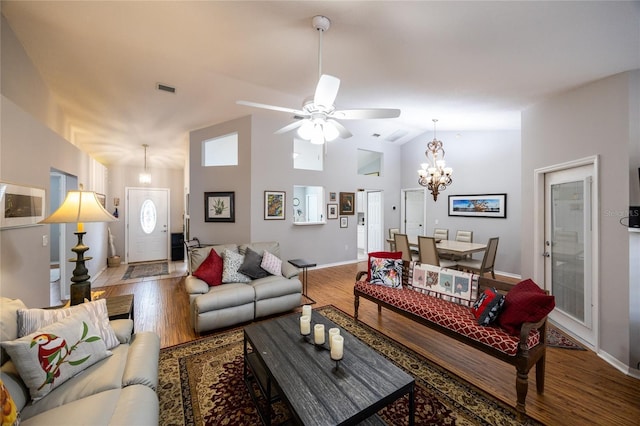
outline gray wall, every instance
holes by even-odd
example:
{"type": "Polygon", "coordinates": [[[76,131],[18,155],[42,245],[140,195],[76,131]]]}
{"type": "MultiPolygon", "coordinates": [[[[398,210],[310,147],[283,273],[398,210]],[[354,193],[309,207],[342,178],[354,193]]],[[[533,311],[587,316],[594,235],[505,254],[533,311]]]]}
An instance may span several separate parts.
{"type": "Polygon", "coordinates": [[[637,101],[639,93],[638,77],[640,70],[619,74],[552,97],[524,111],[522,115],[522,179],[521,194],[528,194],[522,201],[522,268],[524,276],[534,276],[533,258],[539,254],[533,252],[534,239],[533,228],[534,223],[533,210],[534,170],[540,168],[599,154],[600,232],[600,266],[599,287],[600,353],[627,366],[630,360],[630,327],[639,327],[630,323],[629,297],[640,290],[640,282],[629,283],[629,231],[619,223],[620,216],[627,214],[630,200],[630,184],[629,171],[632,151],[636,152],[640,143],[637,101]]]}
{"type": "MultiPolygon", "coordinates": [[[[457,229],[473,231],[474,242],[487,242],[490,237],[500,237],[496,262],[496,270],[511,275],[521,275],[520,255],[521,245],[520,234],[521,230],[520,149],[520,132],[515,130],[506,131],[437,131],[437,138],[443,142],[446,164],[453,168],[453,182],[447,189],[439,194],[436,202],[429,193],[426,205],[427,214],[426,235],[432,235],[435,227],[449,229],[449,238],[453,238],[457,229]],[[507,193],[507,219],[489,218],[448,217],[448,195],[491,194],[494,193],[507,193]]],[[[427,143],[433,139],[433,132],[428,132],[402,146],[402,188],[421,188],[417,183],[417,172],[422,162],[426,162],[425,152],[427,143]]]]}

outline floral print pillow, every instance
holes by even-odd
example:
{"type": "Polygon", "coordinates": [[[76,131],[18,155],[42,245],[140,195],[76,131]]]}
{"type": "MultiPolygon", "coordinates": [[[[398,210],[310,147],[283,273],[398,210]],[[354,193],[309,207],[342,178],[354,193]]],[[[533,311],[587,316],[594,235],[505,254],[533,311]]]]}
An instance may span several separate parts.
{"type": "Polygon", "coordinates": [[[403,261],[399,259],[378,258],[372,257],[370,260],[371,275],[370,284],[376,284],[394,288],[402,288],[402,271],[403,261]]]}

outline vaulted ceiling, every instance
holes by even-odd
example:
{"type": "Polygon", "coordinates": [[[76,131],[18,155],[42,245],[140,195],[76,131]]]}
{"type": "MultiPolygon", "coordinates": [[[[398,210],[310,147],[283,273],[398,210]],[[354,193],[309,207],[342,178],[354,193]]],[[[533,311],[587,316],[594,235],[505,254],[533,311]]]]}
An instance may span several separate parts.
{"type": "Polygon", "coordinates": [[[545,97],[615,73],[640,68],[640,2],[489,1],[321,1],[2,1],[2,12],[68,118],[71,141],[106,165],[143,165],[143,144],[149,144],[150,166],[181,168],[187,155],[188,132],[247,114],[264,114],[274,119],[274,131],[292,121],[291,114],[261,110],[235,104],[239,99],[300,109],[303,99],[312,94],[318,79],[318,35],[310,23],[313,15],[327,15],[333,24],[324,36],[322,71],[342,79],[336,105],[340,109],[374,107],[401,108],[400,118],[345,123],[357,138],[369,138],[373,132],[385,137],[399,129],[407,135],[393,143],[402,143],[427,131],[431,137],[432,118],[439,118],[438,130],[497,129],[519,129],[520,111],[545,97]],[[177,88],[175,94],[156,90],[157,82],[177,88]]]}

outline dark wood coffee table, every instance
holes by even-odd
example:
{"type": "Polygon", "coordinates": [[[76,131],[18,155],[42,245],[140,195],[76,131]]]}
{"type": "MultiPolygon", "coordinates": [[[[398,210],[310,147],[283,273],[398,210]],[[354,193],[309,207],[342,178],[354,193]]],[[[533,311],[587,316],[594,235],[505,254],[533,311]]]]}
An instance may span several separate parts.
{"type": "MultiPolygon", "coordinates": [[[[316,348],[312,343],[313,331],[309,341],[300,335],[299,318],[298,313],[252,324],[244,328],[244,380],[258,408],[263,424],[270,424],[271,404],[280,399],[289,406],[293,423],[307,425],[331,425],[384,424],[375,413],[405,394],[409,395],[409,425],[414,424],[414,378],[359,340],[341,328],[340,333],[344,338],[344,357],[336,370],[336,363],[332,361],[328,350],[316,348]],[[253,383],[258,383],[261,395],[269,395],[266,405],[254,391],[253,383]]],[[[312,312],[312,324],[325,324],[325,333],[336,324],[317,313],[312,312]]]]}

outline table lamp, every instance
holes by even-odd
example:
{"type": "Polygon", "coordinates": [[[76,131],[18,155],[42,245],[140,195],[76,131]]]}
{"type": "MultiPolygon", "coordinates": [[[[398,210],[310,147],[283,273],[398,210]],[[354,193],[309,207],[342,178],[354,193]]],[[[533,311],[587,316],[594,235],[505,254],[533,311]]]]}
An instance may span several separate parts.
{"type": "Polygon", "coordinates": [[[85,299],[91,300],[91,284],[89,280],[88,270],[85,266],[85,261],[93,258],[89,257],[84,257],[84,253],[89,250],[89,247],[83,244],[83,237],[86,233],[84,227],[84,222],[111,222],[116,220],[100,203],[95,193],[91,191],[74,190],[68,192],[64,201],[60,207],[53,213],[39,223],[77,223],[77,232],[78,242],[76,246],[71,249],[77,257],[68,261],[77,263],[71,279],[70,292],[70,304],[75,305],[83,303],[85,299]]]}

